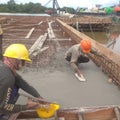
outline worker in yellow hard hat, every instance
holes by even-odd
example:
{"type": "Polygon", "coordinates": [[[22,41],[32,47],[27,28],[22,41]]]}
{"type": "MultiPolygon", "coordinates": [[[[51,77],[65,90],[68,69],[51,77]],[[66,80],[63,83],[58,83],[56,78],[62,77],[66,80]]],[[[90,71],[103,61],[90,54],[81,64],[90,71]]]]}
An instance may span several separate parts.
{"type": "Polygon", "coordinates": [[[92,43],[91,41],[87,39],[82,39],[84,40],[81,40],[79,44],[76,44],[71,47],[66,51],[65,55],[65,59],[70,62],[71,67],[72,67],[75,72],[75,76],[81,81],[85,81],[86,80],[80,71],[79,66],[78,68],[79,63],[84,63],[89,62],[89,58],[88,58],[87,54],[91,53],[90,52],[97,55],[99,54],[96,50],[92,48],[92,43]]]}
{"type": "Polygon", "coordinates": [[[3,62],[0,63],[0,119],[6,115],[19,112],[24,110],[35,109],[40,108],[40,104],[39,103],[34,101],[30,99],[28,99],[24,105],[16,104],[17,99],[18,101],[19,93],[19,89],[21,89],[35,97],[41,99],[43,99],[40,95],[38,91],[33,87],[26,82],[16,71],[17,70],[18,70],[24,66],[26,61],[29,62],[31,62],[31,60],[28,55],[28,51],[25,46],[26,45],[20,44],[11,44],[11,45],[7,47],[3,55],[3,62]]]}

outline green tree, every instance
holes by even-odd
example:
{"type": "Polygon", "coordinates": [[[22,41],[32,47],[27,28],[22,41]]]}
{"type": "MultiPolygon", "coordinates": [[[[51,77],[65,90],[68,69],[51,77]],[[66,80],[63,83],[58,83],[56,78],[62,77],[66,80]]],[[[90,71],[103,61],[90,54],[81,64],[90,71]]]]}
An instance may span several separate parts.
{"type": "Polygon", "coordinates": [[[63,10],[67,12],[68,13],[74,14],[75,13],[75,9],[70,7],[64,7],[60,10],[63,10]]]}
{"type": "MultiPolygon", "coordinates": [[[[10,0],[6,3],[8,4],[0,4],[0,12],[16,13],[45,13],[46,10],[50,11],[54,9],[52,8],[48,8],[43,6],[39,3],[33,3],[31,2],[23,4],[18,4],[14,2],[16,1],[12,0],[10,0]]],[[[72,8],[68,7],[64,7],[59,10],[63,10],[70,13],[74,14],[75,12],[76,11],[72,8]]]]}
{"type": "Polygon", "coordinates": [[[16,10],[16,4],[14,0],[11,0],[7,2],[7,6],[8,8],[11,12],[15,12],[16,10]]]}

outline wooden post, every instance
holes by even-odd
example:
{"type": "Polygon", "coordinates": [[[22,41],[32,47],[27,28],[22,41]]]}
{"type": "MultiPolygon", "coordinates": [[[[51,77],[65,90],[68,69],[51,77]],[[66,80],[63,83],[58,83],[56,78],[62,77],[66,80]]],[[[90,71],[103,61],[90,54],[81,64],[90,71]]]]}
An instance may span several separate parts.
{"type": "Polygon", "coordinates": [[[116,107],[114,109],[116,117],[117,120],[120,120],[120,114],[119,109],[120,108],[116,107]]]}

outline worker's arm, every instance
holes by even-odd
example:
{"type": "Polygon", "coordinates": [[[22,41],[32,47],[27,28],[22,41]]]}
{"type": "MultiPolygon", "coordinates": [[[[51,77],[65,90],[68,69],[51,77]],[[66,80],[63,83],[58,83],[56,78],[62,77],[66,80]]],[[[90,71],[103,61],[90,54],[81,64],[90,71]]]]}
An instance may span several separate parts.
{"type": "Polygon", "coordinates": [[[9,102],[11,94],[12,89],[9,87],[8,86],[6,90],[4,85],[4,88],[1,87],[0,90],[1,91],[0,94],[0,113],[7,114],[16,113],[22,111],[31,109],[35,109],[40,107],[42,106],[38,103],[31,100],[29,100],[24,104],[20,105],[22,104],[16,104],[12,102],[13,103],[9,102]]]}
{"type": "Polygon", "coordinates": [[[39,107],[39,104],[31,101],[32,102],[27,101],[26,103],[21,105],[19,104],[15,104],[16,101],[14,101],[15,94],[13,93],[12,95],[13,88],[15,84],[15,78],[10,69],[5,65],[1,65],[0,70],[0,77],[1,75],[0,80],[0,113],[9,114],[18,112],[26,110],[31,109],[38,107],[39,107]]]}
{"type": "Polygon", "coordinates": [[[81,74],[79,69],[75,62],[71,62],[70,64],[72,68],[75,72],[76,73],[80,76],[81,74]]]}
{"type": "Polygon", "coordinates": [[[5,81],[1,83],[0,81],[0,113],[8,114],[22,111],[27,109],[27,105],[21,105],[13,103],[12,104],[10,103],[9,102],[12,89],[9,85],[12,83],[8,83],[7,80],[10,81],[8,79],[6,80],[3,80],[5,81]]]}
{"type": "Polygon", "coordinates": [[[80,76],[81,76],[80,70],[79,69],[76,63],[77,63],[77,61],[80,55],[80,52],[78,51],[75,50],[77,49],[71,51],[71,57],[70,64],[72,68],[75,72],[76,73],[80,76]]]}
{"type": "Polygon", "coordinates": [[[18,73],[16,77],[16,82],[17,86],[26,92],[30,94],[35,97],[40,98],[42,98],[36,89],[25,81],[18,73]]]}

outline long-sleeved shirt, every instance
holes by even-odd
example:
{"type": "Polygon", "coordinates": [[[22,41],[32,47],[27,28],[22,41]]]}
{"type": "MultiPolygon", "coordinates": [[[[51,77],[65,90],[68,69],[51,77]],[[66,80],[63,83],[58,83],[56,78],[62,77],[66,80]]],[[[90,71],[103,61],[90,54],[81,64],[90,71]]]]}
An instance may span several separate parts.
{"type": "MultiPolygon", "coordinates": [[[[88,57],[87,56],[86,54],[82,52],[82,50],[80,46],[80,44],[76,44],[74,45],[67,50],[65,54],[65,57],[71,57],[70,63],[72,68],[73,68],[75,72],[78,70],[78,65],[77,67],[76,63],[78,59],[81,55],[84,56],[88,57]]],[[[90,53],[92,53],[98,55],[98,52],[93,48],[92,47],[90,53]]]]}
{"type": "Polygon", "coordinates": [[[0,113],[9,114],[19,112],[27,109],[26,106],[27,105],[23,105],[12,103],[9,102],[10,97],[13,87],[16,86],[21,89],[35,97],[38,97],[39,99],[40,95],[37,91],[36,89],[31,86],[17,73],[17,74],[15,77],[14,75],[10,68],[6,65],[4,63],[0,62],[0,113]]]}

